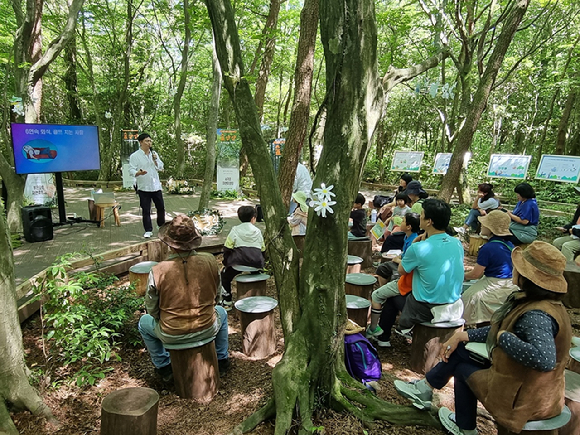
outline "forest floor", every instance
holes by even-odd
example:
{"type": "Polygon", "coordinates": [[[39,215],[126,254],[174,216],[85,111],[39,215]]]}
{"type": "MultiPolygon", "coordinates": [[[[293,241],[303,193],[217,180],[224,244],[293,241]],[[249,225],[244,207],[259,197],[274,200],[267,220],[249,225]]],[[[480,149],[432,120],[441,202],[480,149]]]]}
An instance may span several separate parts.
{"type": "MultiPolygon", "coordinates": [[[[242,340],[239,320],[232,309],[228,320],[231,369],[223,378],[218,393],[211,403],[203,405],[176,396],[173,386],[163,384],[154,372],[153,366],[145,349],[126,345],[119,349],[120,362],[107,363],[110,370],[104,379],[90,387],[78,388],[67,376],[66,369],[55,367],[50,358],[44,356],[40,317],[35,315],[23,325],[23,333],[27,364],[36,375],[36,385],[45,401],[53,411],[60,424],[59,429],[49,426],[43,419],[26,412],[13,413],[12,417],[21,435],[41,435],[56,434],[65,435],[96,434],[100,433],[100,409],[103,398],[117,389],[138,386],[154,388],[159,394],[158,435],[190,434],[201,435],[226,434],[264,404],[272,394],[271,374],[274,366],[281,359],[284,347],[279,318],[279,310],[276,310],[276,352],[267,359],[251,360],[241,352],[242,340]]],[[[409,380],[422,377],[409,369],[410,344],[403,338],[393,333],[391,348],[378,348],[383,370],[378,396],[387,401],[402,405],[409,405],[409,401],[400,396],[393,387],[393,379],[398,378],[409,380]]],[[[315,425],[324,427],[324,434],[363,434],[368,435],[391,434],[442,435],[443,431],[432,428],[415,426],[394,426],[386,422],[378,421],[370,427],[366,427],[353,416],[324,410],[315,415],[315,425]]],[[[477,425],[480,435],[497,435],[494,421],[481,406],[477,425]]],[[[435,393],[434,404],[453,408],[453,388],[451,382],[447,387],[435,393]]],[[[258,426],[250,434],[269,435],[274,433],[274,422],[270,421],[258,426]]],[[[569,310],[575,336],[580,336],[580,310],[569,310]]],[[[267,293],[275,298],[276,291],[271,278],[267,293]]],[[[475,258],[465,256],[466,265],[473,265],[475,258]]],[[[363,272],[374,273],[374,268],[363,272]]],[[[127,283],[127,277],[120,283],[127,283]]],[[[136,312],[135,327],[138,316],[136,312]]]]}

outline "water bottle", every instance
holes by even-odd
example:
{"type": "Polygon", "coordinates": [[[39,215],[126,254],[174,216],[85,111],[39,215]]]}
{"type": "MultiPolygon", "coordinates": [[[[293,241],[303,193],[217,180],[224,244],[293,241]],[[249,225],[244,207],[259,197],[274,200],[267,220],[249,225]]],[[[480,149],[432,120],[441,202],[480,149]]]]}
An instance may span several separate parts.
{"type": "Polygon", "coordinates": [[[377,210],[375,209],[374,208],[371,212],[371,221],[372,223],[376,223],[377,219],[377,210]]]}

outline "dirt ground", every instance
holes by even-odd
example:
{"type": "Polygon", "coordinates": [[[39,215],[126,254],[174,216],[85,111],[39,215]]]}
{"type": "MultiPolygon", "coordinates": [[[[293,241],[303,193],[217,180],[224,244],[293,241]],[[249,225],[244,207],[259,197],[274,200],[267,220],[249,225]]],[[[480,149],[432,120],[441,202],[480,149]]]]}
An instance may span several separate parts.
{"type": "MultiPolygon", "coordinates": [[[[44,420],[27,412],[12,413],[12,417],[20,433],[24,435],[41,435],[56,434],[65,435],[96,434],[100,433],[100,406],[104,397],[117,389],[136,386],[145,386],[155,389],[160,395],[158,418],[158,435],[190,434],[200,435],[227,434],[253,412],[260,408],[272,394],[271,375],[272,369],[281,358],[283,350],[283,338],[279,321],[279,311],[276,309],[276,352],[265,360],[251,360],[241,353],[242,340],[239,320],[232,309],[229,318],[229,339],[232,368],[222,380],[218,394],[210,404],[202,405],[177,397],[172,386],[164,385],[156,375],[147,353],[143,348],[124,347],[120,351],[121,361],[108,364],[111,370],[104,379],[93,387],[79,388],[72,383],[59,381],[65,373],[61,368],[54,368],[44,356],[38,314],[23,325],[24,343],[29,367],[34,370],[41,370],[47,375],[40,379],[38,387],[45,401],[50,407],[61,424],[59,428],[50,427],[44,420]]],[[[414,379],[421,377],[409,369],[410,345],[405,339],[393,334],[391,348],[378,348],[383,370],[378,396],[387,401],[403,405],[409,405],[408,401],[397,394],[393,386],[393,378],[414,379]]],[[[365,427],[353,416],[327,411],[315,415],[315,425],[324,427],[324,434],[396,434],[441,435],[443,431],[425,427],[393,426],[386,422],[377,422],[370,427],[365,427]]],[[[478,420],[478,430],[481,435],[497,435],[494,422],[482,407],[478,420]]],[[[443,390],[436,392],[434,403],[453,408],[453,392],[451,383],[443,390]]],[[[258,426],[251,434],[269,435],[274,433],[274,422],[267,422],[258,426]]],[[[580,310],[570,311],[575,336],[580,334],[580,310]]],[[[275,291],[272,278],[267,292],[274,297],[275,291]]],[[[466,264],[473,265],[474,257],[466,257],[466,264]]],[[[374,269],[364,271],[372,274],[374,269]]]]}

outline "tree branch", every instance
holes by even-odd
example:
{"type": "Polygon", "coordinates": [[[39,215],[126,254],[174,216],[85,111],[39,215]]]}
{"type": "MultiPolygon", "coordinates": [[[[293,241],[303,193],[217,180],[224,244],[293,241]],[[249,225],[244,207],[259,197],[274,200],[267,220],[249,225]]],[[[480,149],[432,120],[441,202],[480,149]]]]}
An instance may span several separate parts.
{"type": "Polygon", "coordinates": [[[394,68],[391,66],[385,75],[382,80],[384,91],[386,93],[399,84],[408,81],[424,72],[437,66],[440,62],[448,57],[449,53],[447,49],[445,49],[438,54],[418,64],[408,68],[394,68]]]}

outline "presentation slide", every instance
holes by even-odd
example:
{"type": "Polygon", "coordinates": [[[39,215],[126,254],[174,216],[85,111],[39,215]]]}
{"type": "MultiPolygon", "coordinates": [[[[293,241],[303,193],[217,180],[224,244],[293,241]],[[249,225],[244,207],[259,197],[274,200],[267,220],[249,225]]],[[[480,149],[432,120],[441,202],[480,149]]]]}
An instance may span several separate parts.
{"type": "Polygon", "coordinates": [[[531,156],[519,155],[512,155],[494,154],[490,157],[490,161],[487,174],[488,177],[496,178],[515,179],[525,179],[528,168],[531,158],[531,156]]]}
{"type": "Polygon", "coordinates": [[[542,155],[540,163],[538,166],[535,178],[544,180],[557,181],[571,183],[577,183],[579,179],[580,167],[580,157],[576,156],[548,155],[542,155]]]}

